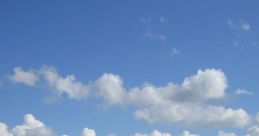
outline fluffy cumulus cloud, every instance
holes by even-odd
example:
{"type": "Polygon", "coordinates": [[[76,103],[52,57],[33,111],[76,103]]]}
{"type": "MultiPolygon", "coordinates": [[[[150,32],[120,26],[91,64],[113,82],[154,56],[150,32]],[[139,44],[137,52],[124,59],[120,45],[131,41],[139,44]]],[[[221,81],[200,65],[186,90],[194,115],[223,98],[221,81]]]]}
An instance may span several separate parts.
{"type": "Polygon", "coordinates": [[[152,133],[148,134],[143,134],[138,132],[131,136],[171,136],[171,134],[167,133],[163,133],[157,130],[154,130],[152,133]]]}
{"type": "Polygon", "coordinates": [[[136,110],[134,115],[138,118],[151,123],[160,122],[171,122],[175,123],[180,122],[190,126],[197,126],[216,127],[220,126],[233,127],[243,127],[249,124],[250,118],[248,114],[242,109],[238,109],[226,108],[222,106],[213,104],[212,101],[219,101],[226,96],[226,89],[228,85],[227,78],[224,73],[224,72],[218,69],[210,69],[200,70],[195,74],[184,79],[182,83],[176,84],[170,82],[163,86],[157,86],[148,83],[130,88],[124,87],[124,80],[118,75],[110,73],[105,73],[98,79],[87,84],[78,81],[74,75],[62,76],[59,74],[55,68],[45,67],[35,71],[37,71],[39,77],[41,77],[47,84],[52,91],[60,96],[66,95],[72,99],[81,99],[89,97],[94,97],[103,99],[105,104],[111,106],[121,105],[134,107],[136,110]]]}
{"type": "Polygon", "coordinates": [[[21,68],[20,67],[16,67],[15,69],[14,67],[14,74],[9,76],[9,79],[14,82],[17,83],[22,83],[30,86],[34,86],[37,80],[38,80],[38,76],[37,75],[33,70],[25,71],[21,68]]]}
{"type": "Polygon", "coordinates": [[[2,123],[0,123],[0,136],[15,136],[13,134],[8,131],[8,128],[6,124],[2,123]]]}
{"type": "Polygon", "coordinates": [[[95,130],[87,128],[84,128],[82,132],[81,136],[96,136],[95,130]]]}
{"type": "Polygon", "coordinates": [[[259,126],[253,126],[252,128],[251,126],[248,130],[248,134],[245,136],[259,136],[259,126]]]}
{"type": "Polygon", "coordinates": [[[219,131],[218,136],[236,136],[236,134],[232,132],[229,132],[219,131]]]}
{"type": "Polygon", "coordinates": [[[61,95],[66,94],[69,98],[76,99],[80,99],[83,97],[87,96],[88,92],[88,86],[85,85],[79,81],[77,81],[75,76],[74,75],[70,75],[63,77],[60,75],[59,74],[55,68],[51,67],[45,67],[40,70],[40,73],[43,77],[47,83],[50,88],[56,93],[59,95],[61,95]]]}
{"type": "Polygon", "coordinates": [[[8,129],[7,125],[3,123],[0,123],[0,135],[3,136],[55,136],[55,134],[53,130],[45,126],[44,123],[38,120],[31,114],[28,114],[24,116],[24,123],[20,125],[18,125],[11,129],[8,129]]]}

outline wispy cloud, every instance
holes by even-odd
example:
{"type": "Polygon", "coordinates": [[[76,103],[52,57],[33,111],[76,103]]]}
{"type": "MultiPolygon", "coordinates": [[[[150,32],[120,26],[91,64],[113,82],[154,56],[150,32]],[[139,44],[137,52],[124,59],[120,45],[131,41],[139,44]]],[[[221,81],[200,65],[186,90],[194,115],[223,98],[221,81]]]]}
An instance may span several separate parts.
{"type": "Polygon", "coordinates": [[[152,32],[147,32],[145,35],[146,37],[154,40],[158,40],[164,42],[166,42],[166,36],[162,34],[155,34],[152,32]]]}
{"type": "Polygon", "coordinates": [[[246,21],[242,20],[237,20],[229,19],[228,18],[227,23],[229,27],[230,28],[235,30],[244,31],[246,32],[251,31],[252,28],[250,23],[246,21]]]}
{"type": "Polygon", "coordinates": [[[181,52],[176,48],[172,48],[171,53],[173,56],[176,56],[181,54],[181,52]]]}
{"type": "Polygon", "coordinates": [[[167,18],[164,16],[160,16],[160,23],[165,24],[163,23],[168,23],[169,22],[167,18]]]}
{"type": "Polygon", "coordinates": [[[254,93],[250,91],[248,91],[244,89],[237,89],[235,92],[236,95],[253,95],[254,93]]]}
{"type": "Polygon", "coordinates": [[[140,22],[144,24],[147,24],[151,22],[153,20],[150,18],[140,18],[140,22]]]}

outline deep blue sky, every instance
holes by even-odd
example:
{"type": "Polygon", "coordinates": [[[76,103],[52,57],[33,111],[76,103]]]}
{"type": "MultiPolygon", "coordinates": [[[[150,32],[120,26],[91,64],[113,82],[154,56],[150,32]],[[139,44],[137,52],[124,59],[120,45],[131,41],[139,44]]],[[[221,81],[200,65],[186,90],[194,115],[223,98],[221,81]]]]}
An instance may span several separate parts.
{"type": "MultiPolygon", "coordinates": [[[[180,127],[173,123],[166,123],[150,124],[142,120],[135,119],[130,108],[115,107],[104,110],[98,107],[98,103],[94,98],[80,101],[63,98],[53,103],[44,103],[42,99],[50,94],[45,87],[31,88],[23,85],[10,83],[7,77],[13,73],[13,68],[18,66],[27,69],[38,69],[45,65],[55,66],[61,75],[74,74],[82,83],[88,83],[100,77],[103,73],[108,72],[120,75],[123,79],[126,87],[132,87],[140,85],[146,82],[152,83],[158,86],[163,85],[169,82],[181,83],[184,78],[194,74],[199,69],[211,68],[222,69],[227,76],[229,85],[227,89],[228,97],[222,104],[234,108],[243,108],[253,117],[259,108],[257,91],[259,87],[258,81],[259,77],[258,71],[259,67],[258,59],[259,43],[258,36],[259,30],[257,26],[259,22],[258,14],[259,1],[255,0],[246,1],[242,0],[133,0],[124,1],[120,0],[62,0],[58,1],[48,0],[0,0],[0,64],[1,82],[0,91],[0,121],[5,123],[12,127],[21,122],[23,114],[31,113],[48,125],[54,128],[58,134],[66,133],[72,136],[78,136],[83,127],[94,128],[100,136],[112,133],[123,136],[129,135],[138,132],[150,132],[155,129],[172,133],[176,135],[186,129],[191,130],[199,134],[214,135],[219,129],[211,129],[205,130],[197,128],[190,128],[180,127]],[[254,92],[254,95],[237,96],[233,93],[238,87],[254,92]],[[242,23],[247,23],[252,28],[243,31],[242,23]],[[230,19],[235,27],[229,24],[230,19]],[[178,53],[172,51],[177,49],[178,53]]],[[[246,130],[233,130],[243,135],[246,130]]]]}

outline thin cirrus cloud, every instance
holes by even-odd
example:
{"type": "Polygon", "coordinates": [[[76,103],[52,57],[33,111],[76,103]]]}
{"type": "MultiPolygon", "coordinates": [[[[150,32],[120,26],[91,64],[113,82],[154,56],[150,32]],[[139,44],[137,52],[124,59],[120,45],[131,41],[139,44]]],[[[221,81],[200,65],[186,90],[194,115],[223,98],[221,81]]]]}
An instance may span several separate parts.
{"type": "MultiPolygon", "coordinates": [[[[43,79],[42,82],[46,82],[48,87],[51,91],[53,93],[60,97],[67,96],[68,98],[77,100],[90,98],[103,99],[105,105],[109,107],[112,106],[124,106],[133,107],[135,110],[134,114],[137,119],[141,119],[151,123],[163,122],[178,123],[182,123],[188,126],[213,127],[244,127],[250,124],[250,117],[246,111],[240,108],[238,109],[226,108],[220,105],[212,104],[211,101],[220,101],[226,97],[226,89],[228,85],[227,78],[222,70],[216,69],[210,69],[200,70],[195,74],[184,79],[182,83],[176,84],[170,82],[163,86],[156,86],[148,83],[128,89],[124,86],[124,80],[118,75],[110,73],[105,73],[95,81],[91,81],[89,84],[85,84],[77,80],[74,75],[61,76],[55,68],[51,67],[44,67],[38,70],[37,77],[43,79]]],[[[32,71],[15,71],[15,67],[13,77],[20,72],[25,73],[32,71]]],[[[27,81],[19,81],[23,83],[27,81]]]]}
{"type": "Polygon", "coordinates": [[[253,95],[254,93],[250,91],[248,91],[244,89],[237,89],[235,92],[236,95],[253,95]]]}
{"type": "Polygon", "coordinates": [[[232,29],[246,32],[251,31],[252,27],[251,27],[250,23],[246,22],[248,21],[241,20],[237,20],[229,19],[228,18],[227,23],[230,29],[231,28],[232,29]]]}
{"type": "Polygon", "coordinates": [[[148,38],[154,40],[158,40],[164,42],[166,41],[166,36],[162,34],[156,34],[152,32],[148,32],[144,35],[148,38]]]}

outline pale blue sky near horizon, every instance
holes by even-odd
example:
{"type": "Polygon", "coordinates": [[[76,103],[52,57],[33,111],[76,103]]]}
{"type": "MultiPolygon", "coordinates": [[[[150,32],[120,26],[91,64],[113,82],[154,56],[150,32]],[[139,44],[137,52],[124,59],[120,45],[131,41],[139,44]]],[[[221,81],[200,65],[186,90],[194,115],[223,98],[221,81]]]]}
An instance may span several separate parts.
{"type": "MultiPolygon", "coordinates": [[[[78,80],[86,84],[96,79],[106,72],[120,75],[124,81],[124,85],[128,88],[141,85],[146,82],[159,86],[165,85],[169,82],[180,84],[185,78],[195,74],[197,70],[210,68],[221,69],[226,75],[228,79],[227,98],[218,103],[227,107],[245,109],[251,116],[255,116],[259,108],[258,102],[259,56],[259,25],[259,1],[255,0],[246,1],[242,0],[148,0],[132,0],[128,1],[114,0],[80,0],[76,1],[66,0],[59,1],[47,0],[28,0],[24,1],[12,0],[0,0],[0,7],[0,122],[4,122],[12,127],[22,122],[22,116],[30,112],[47,125],[55,129],[57,135],[66,134],[73,136],[80,135],[81,130],[85,127],[94,128],[99,136],[115,133],[119,136],[124,136],[139,132],[148,133],[156,129],[176,135],[186,130],[202,135],[216,135],[219,129],[215,128],[204,129],[200,128],[189,128],[177,123],[158,123],[150,124],[133,116],[134,108],[114,107],[106,109],[99,108],[98,100],[92,98],[81,101],[69,99],[65,97],[51,103],[44,102],[44,97],[52,95],[44,85],[37,88],[30,87],[20,84],[9,82],[8,75],[13,74],[14,67],[21,67],[25,70],[39,69],[43,66],[54,66],[62,76],[74,74],[78,80]],[[253,95],[235,95],[235,91],[239,88],[253,92],[253,95]]],[[[232,131],[240,135],[245,135],[246,129],[223,128],[223,130],[232,131]]]]}

